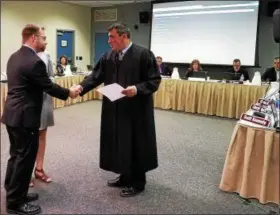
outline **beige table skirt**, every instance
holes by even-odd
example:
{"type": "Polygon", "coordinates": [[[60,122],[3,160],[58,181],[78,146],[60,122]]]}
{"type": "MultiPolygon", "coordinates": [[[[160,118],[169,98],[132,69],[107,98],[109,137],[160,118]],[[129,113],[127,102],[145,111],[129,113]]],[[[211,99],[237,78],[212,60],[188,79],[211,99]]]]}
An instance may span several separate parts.
{"type": "Polygon", "coordinates": [[[232,139],[227,152],[225,163],[219,188],[224,191],[239,193],[242,198],[254,198],[258,199],[260,203],[265,204],[270,202],[279,205],[279,134],[274,131],[259,128],[255,128],[237,124],[232,135],[232,139]]]}
{"type": "MultiPolygon", "coordinates": [[[[251,86],[235,84],[228,84],[205,82],[197,82],[182,80],[163,79],[158,91],[154,95],[154,107],[164,109],[209,115],[213,115],[230,118],[234,118],[238,119],[240,115],[248,110],[251,104],[255,103],[257,99],[263,97],[265,93],[265,87],[257,86],[251,86]]],[[[54,98],[54,108],[59,108],[77,103],[97,99],[102,99],[102,95],[95,90],[93,90],[83,96],[73,99],[70,98],[64,101],[54,98]]],[[[61,86],[68,88],[75,84],[79,83],[83,80],[84,76],[70,76],[68,77],[55,78],[55,82],[61,86]]],[[[1,84],[1,115],[2,113],[7,91],[7,84],[1,84]]]]}
{"type": "MultiPolygon", "coordinates": [[[[97,89],[94,89],[86,94],[82,97],[79,97],[79,96],[75,99],[73,99],[69,98],[65,101],[55,98],[54,99],[54,109],[63,107],[78,103],[79,103],[92,100],[94,99],[98,99],[100,100],[102,99],[102,95],[95,90],[97,89]]],[[[61,86],[66,88],[70,88],[71,86],[79,84],[84,78],[86,76],[82,76],[80,75],[78,76],[72,76],[57,78],[55,80],[56,83],[61,86]]]]}
{"type": "MultiPolygon", "coordinates": [[[[54,109],[63,107],[78,103],[79,103],[95,99],[102,99],[102,95],[95,90],[97,89],[94,89],[82,97],[78,97],[75,99],[68,98],[66,101],[55,98],[53,98],[54,104],[54,109]]],[[[55,78],[55,83],[56,83],[63,87],[68,88],[69,88],[75,84],[79,84],[84,78],[86,76],[78,75],[76,76],[71,76],[55,78]]],[[[3,108],[4,106],[7,93],[7,84],[5,84],[1,83],[1,114],[2,116],[3,108]]]]}
{"type": "Polygon", "coordinates": [[[208,82],[198,82],[182,80],[171,80],[167,79],[162,81],[158,91],[154,95],[154,103],[156,108],[166,109],[209,115],[214,115],[223,117],[239,119],[242,113],[246,112],[250,107],[254,103],[260,98],[264,96],[266,88],[262,86],[254,86],[235,84],[228,84],[208,82]]]}

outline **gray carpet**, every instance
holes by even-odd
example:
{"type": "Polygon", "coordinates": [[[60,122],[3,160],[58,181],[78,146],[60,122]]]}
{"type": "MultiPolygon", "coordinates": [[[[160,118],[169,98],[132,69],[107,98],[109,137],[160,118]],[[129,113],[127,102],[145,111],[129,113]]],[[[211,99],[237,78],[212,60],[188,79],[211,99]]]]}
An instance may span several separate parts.
{"type": "MultiPolygon", "coordinates": [[[[238,214],[263,214],[270,209],[271,205],[261,205],[257,203],[246,205],[235,195],[223,192],[218,189],[227,148],[236,121],[227,119],[159,110],[155,110],[159,157],[159,167],[147,174],[147,184],[145,192],[133,198],[120,198],[119,189],[106,187],[107,180],[114,178],[115,174],[103,171],[99,167],[99,139],[101,103],[97,101],[89,102],[55,110],[55,117],[56,125],[49,130],[47,142],[47,153],[45,159],[45,170],[53,178],[53,182],[47,185],[36,181],[36,186],[30,190],[40,193],[40,199],[36,202],[41,205],[44,214],[168,214],[199,214],[203,213],[212,214],[238,214]]],[[[1,137],[1,214],[5,213],[5,193],[3,185],[8,155],[9,144],[6,131],[2,125],[1,137]]]]}

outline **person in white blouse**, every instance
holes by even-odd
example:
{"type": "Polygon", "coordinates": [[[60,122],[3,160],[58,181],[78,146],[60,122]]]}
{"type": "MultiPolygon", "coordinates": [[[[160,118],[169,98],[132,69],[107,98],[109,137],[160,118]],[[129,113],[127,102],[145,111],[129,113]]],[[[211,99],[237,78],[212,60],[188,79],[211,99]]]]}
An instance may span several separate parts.
{"type": "MultiPolygon", "coordinates": [[[[37,154],[35,170],[34,171],[35,178],[46,183],[50,183],[52,180],[44,171],[43,167],[45,151],[46,146],[46,142],[47,128],[54,125],[53,103],[53,100],[51,96],[45,93],[43,95],[43,102],[41,116],[41,124],[39,130],[39,146],[37,154]]],[[[44,62],[46,65],[47,70],[48,74],[52,80],[53,74],[53,69],[52,64],[49,53],[46,51],[42,52],[39,52],[38,55],[44,62]]],[[[32,187],[35,185],[34,180],[33,178],[30,183],[30,187],[32,187]]]]}
{"type": "Polygon", "coordinates": [[[58,73],[62,74],[67,76],[72,75],[71,69],[69,63],[68,65],[68,60],[66,56],[61,56],[60,59],[60,61],[58,65],[57,64],[57,69],[58,73]]]}

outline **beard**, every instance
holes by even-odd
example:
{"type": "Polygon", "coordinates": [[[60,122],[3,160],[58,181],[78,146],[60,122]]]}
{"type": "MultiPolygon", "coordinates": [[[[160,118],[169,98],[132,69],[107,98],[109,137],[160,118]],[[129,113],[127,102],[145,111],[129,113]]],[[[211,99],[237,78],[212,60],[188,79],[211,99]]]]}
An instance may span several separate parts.
{"type": "Polygon", "coordinates": [[[44,52],[46,48],[46,45],[44,44],[37,43],[36,46],[36,51],[39,52],[44,52]]]}
{"type": "Polygon", "coordinates": [[[40,47],[39,48],[39,52],[44,52],[46,48],[46,46],[44,45],[40,47]]]}

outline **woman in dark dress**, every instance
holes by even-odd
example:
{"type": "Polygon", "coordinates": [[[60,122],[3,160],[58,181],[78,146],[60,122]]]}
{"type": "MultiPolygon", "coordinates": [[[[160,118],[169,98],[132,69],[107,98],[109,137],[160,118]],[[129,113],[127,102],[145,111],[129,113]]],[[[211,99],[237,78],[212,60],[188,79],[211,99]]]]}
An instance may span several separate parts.
{"type": "MultiPolygon", "coordinates": [[[[39,130],[39,146],[37,154],[36,165],[34,172],[35,178],[42,181],[46,183],[50,183],[51,182],[51,178],[44,172],[43,167],[44,156],[45,154],[46,142],[47,128],[54,125],[53,103],[53,100],[51,96],[45,93],[43,93],[43,102],[41,116],[41,124],[39,130]]],[[[48,74],[51,79],[53,78],[53,73],[52,62],[51,62],[49,54],[46,52],[42,52],[38,53],[38,55],[44,62],[46,65],[47,70],[48,74]]],[[[30,183],[30,187],[31,187],[35,186],[33,178],[30,183]]]]}

